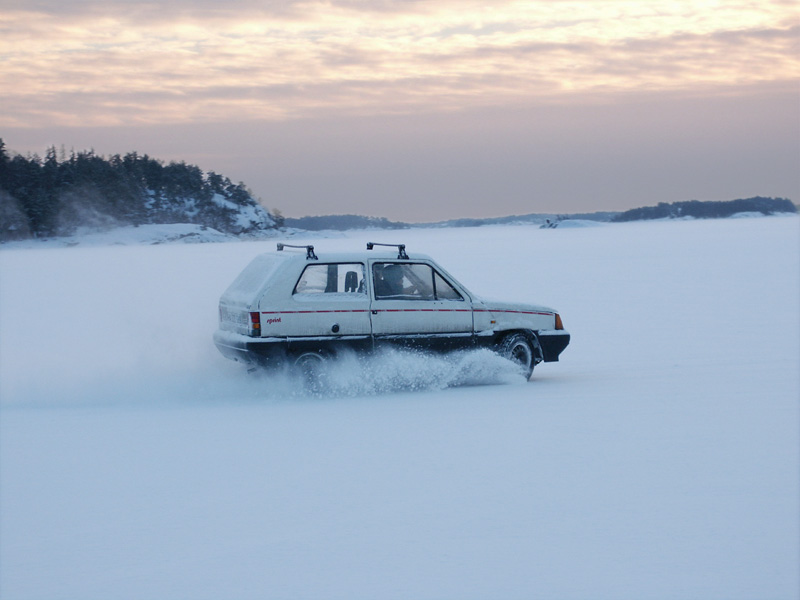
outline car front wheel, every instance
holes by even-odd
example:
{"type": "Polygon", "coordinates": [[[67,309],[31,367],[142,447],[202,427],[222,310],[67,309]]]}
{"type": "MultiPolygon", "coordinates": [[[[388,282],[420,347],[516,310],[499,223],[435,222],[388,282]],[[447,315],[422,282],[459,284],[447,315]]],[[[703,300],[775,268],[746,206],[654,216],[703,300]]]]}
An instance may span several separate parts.
{"type": "Polygon", "coordinates": [[[508,336],[501,341],[498,348],[498,353],[505,358],[518,365],[523,375],[528,379],[531,377],[535,364],[533,348],[527,336],[521,333],[517,333],[508,336]]]}

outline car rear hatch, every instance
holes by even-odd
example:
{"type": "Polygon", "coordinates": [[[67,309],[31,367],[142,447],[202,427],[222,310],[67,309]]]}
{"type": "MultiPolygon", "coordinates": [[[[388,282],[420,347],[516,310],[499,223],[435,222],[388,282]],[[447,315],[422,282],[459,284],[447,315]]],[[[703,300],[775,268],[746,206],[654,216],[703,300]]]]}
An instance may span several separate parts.
{"type": "Polygon", "coordinates": [[[260,313],[258,309],[258,302],[276,271],[283,261],[279,258],[268,255],[260,255],[255,258],[240,274],[222,295],[219,304],[219,330],[255,337],[261,337],[261,328],[260,313]]]}

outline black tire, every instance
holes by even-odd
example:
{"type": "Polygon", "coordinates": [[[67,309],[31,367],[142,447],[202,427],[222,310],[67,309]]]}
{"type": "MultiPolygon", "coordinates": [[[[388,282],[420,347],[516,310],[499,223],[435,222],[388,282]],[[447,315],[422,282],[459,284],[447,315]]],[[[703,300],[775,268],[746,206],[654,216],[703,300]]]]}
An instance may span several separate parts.
{"type": "Polygon", "coordinates": [[[497,350],[500,355],[518,365],[523,375],[529,380],[534,370],[535,362],[535,358],[532,344],[528,337],[522,333],[515,333],[504,338],[500,343],[497,350]]]}
{"type": "Polygon", "coordinates": [[[319,352],[308,351],[298,355],[294,361],[294,367],[301,379],[304,391],[314,394],[319,394],[324,392],[328,388],[327,375],[327,356],[319,352]]]}

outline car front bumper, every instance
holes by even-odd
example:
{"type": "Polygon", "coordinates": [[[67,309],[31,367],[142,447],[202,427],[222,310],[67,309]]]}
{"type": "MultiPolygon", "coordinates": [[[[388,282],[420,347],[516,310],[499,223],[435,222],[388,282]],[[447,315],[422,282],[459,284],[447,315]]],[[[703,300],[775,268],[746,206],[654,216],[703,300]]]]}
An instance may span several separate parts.
{"type": "Polygon", "coordinates": [[[542,350],[544,362],[555,362],[559,360],[559,356],[568,345],[570,341],[570,335],[567,331],[561,330],[543,330],[538,332],[537,336],[542,350]]]}

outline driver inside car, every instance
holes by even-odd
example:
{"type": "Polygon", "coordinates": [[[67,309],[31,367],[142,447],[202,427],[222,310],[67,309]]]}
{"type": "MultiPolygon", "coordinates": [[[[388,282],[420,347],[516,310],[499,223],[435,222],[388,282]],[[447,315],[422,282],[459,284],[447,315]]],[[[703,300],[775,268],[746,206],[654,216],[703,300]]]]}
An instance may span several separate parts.
{"type": "Polygon", "coordinates": [[[380,273],[380,277],[376,279],[375,283],[376,289],[376,297],[385,297],[396,296],[404,294],[403,281],[404,276],[402,265],[394,264],[389,264],[384,266],[380,273]]]}

